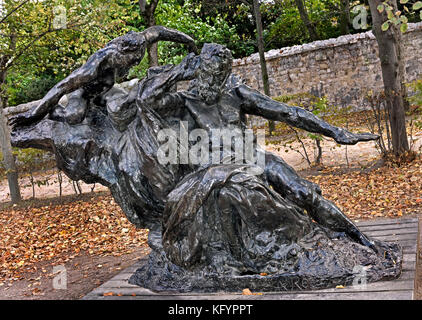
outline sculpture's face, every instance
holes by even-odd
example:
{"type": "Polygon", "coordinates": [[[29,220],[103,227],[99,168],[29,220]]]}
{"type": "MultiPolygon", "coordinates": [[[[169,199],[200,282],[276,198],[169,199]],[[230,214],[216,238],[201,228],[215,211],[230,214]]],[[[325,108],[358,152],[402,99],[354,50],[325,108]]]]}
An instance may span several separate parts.
{"type": "Polygon", "coordinates": [[[203,71],[202,67],[199,72],[197,77],[198,81],[197,85],[199,97],[209,105],[214,104],[218,102],[220,98],[228,76],[231,73],[227,72],[223,72],[216,70],[213,71],[208,69],[203,71]]]}
{"type": "Polygon", "coordinates": [[[143,57],[145,52],[145,38],[143,34],[134,32],[132,31],[120,37],[115,39],[108,44],[108,46],[114,46],[117,48],[116,53],[113,58],[112,64],[117,72],[117,76],[120,78],[126,76],[132,66],[139,64],[143,57]]]}
{"type": "Polygon", "coordinates": [[[230,51],[226,48],[222,46],[214,44],[205,44],[201,54],[201,62],[197,77],[197,88],[199,97],[209,105],[217,103],[221,96],[226,83],[227,79],[231,72],[232,58],[230,51]]]}

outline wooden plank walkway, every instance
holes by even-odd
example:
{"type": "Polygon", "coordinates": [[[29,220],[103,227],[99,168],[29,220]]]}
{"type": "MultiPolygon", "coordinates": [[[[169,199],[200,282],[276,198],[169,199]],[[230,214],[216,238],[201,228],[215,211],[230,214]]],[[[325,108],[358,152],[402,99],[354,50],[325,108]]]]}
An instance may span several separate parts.
{"type": "Polygon", "coordinates": [[[261,295],[243,295],[239,292],[235,293],[221,292],[207,294],[189,293],[176,294],[172,293],[158,293],[132,285],[127,282],[129,278],[146,260],[142,259],[85,296],[82,300],[410,300],[414,299],[416,261],[418,249],[419,222],[417,218],[404,218],[400,219],[381,219],[356,223],[360,229],[369,236],[375,239],[397,242],[403,246],[403,263],[402,274],[399,278],[392,281],[386,281],[370,283],[365,286],[326,289],[313,291],[281,292],[266,292],[261,295]],[[112,292],[113,296],[103,294],[112,292]]]}

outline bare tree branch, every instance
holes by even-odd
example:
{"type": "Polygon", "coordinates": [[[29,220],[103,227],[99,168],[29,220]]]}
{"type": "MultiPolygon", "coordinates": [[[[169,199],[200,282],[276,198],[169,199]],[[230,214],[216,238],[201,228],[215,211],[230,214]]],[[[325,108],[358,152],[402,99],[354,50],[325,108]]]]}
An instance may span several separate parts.
{"type": "MultiPolygon", "coordinates": [[[[19,53],[18,53],[12,57],[11,56],[5,65],[4,69],[6,70],[10,68],[26,51],[28,49],[44,36],[50,33],[58,32],[58,31],[74,29],[83,25],[88,22],[80,23],[76,23],[79,21],[75,21],[74,24],[67,25],[67,27],[63,28],[52,28],[52,24],[51,19],[48,24],[48,26],[47,30],[33,37],[32,41],[31,41],[21,49],[20,48],[19,53]]],[[[14,51],[15,49],[11,50],[14,51]]]]}

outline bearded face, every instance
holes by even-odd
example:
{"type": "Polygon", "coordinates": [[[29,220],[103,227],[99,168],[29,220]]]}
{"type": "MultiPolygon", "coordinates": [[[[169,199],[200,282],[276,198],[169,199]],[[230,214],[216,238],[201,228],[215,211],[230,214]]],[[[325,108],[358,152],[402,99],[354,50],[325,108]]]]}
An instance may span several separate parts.
{"type": "Polygon", "coordinates": [[[233,59],[230,50],[223,46],[218,44],[209,44],[205,43],[201,51],[200,58],[200,67],[197,74],[195,86],[196,86],[197,93],[200,99],[210,106],[219,102],[227,80],[231,72],[233,59]]]}
{"type": "Polygon", "coordinates": [[[209,105],[216,104],[220,98],[228,76],[230,74],[230,70],[222,70],[219,67],[215,68],[210,68],[209,65],[205,68],[201,68],[199,73],[197,77],[198,80],[197,85],[198,93],[199,97],[209,105]]]}

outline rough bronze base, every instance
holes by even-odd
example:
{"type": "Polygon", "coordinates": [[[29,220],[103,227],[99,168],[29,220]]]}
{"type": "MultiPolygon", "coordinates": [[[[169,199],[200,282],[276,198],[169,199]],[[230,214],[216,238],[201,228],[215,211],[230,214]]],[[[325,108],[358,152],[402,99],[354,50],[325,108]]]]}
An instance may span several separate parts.
{"type": "MultiPolygon", "coordinates": [[[[164,253],[160,254],[154,251],[150,255],[147,263],[136,271],[129,279],[129,283],[158,292],[175,292],[179,293],[192,292],[198,293],[225,292],[240,292],[246,288],[256,292],[304,291],[331,288],[338,286],[361,285],[367,283],[398,278],[401,274],[402,262],[402,249],[398,244],[394,244],[376,241],[376,245],[380,250],[379,254],[374,254],[366,247],[352,243],[346,244],[347,240],[334,240],[334,245],[337,249],[341,247],[343,252],[337,252],[341,258],[336,257],[335,251],[329,252],[325,251],[325,261],[320,261],[312,268],[303,268],[297,271],[283,272],[265,275],[258,274],[232,275],[205,272],[200,270],[192,271],[184,270],[168,261],[164,253]],[[351,249],[350,254],[343,254],[346,248],[351,249]],[[356,260],[368,265],[354,264],[356,260]]],[[[308,257],[304,259],[309,261],[308,257]]]]}

